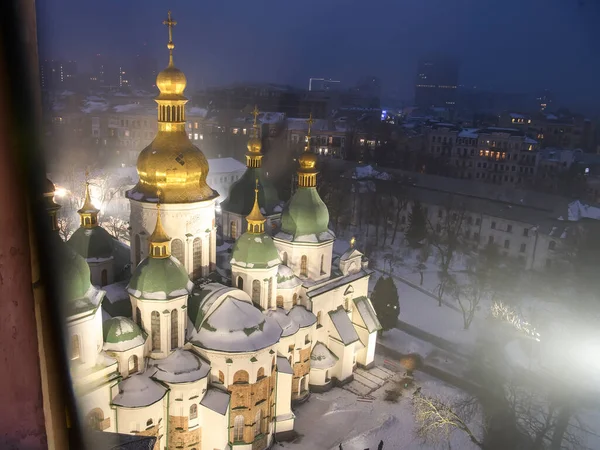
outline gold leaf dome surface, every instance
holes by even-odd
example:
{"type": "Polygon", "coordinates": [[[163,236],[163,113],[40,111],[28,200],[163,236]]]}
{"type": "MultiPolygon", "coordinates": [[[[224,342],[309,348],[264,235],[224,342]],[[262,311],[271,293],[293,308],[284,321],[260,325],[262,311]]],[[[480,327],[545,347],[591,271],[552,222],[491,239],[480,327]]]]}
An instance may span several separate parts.
{"type": "Polygon", "coordinates": [[[156,84],[162,96],[182,96],[188,82],[185,75],[181,70],[170,64],[169,66],[157,74],[156,84]]]}
{"type": "Polygon", "coordinates": [[[306,151],[302,153],[303,154],[299,157],[299,161],[300,169],[303,170],[311,170],[315,169],[317,162],[317,155],[309,151],[306,151]]]}
{"type": "Polygon", "coordinates": [[[217,196],[216,192],[208,186],[206,180],[209,169],[207,159],[200,149],[193,145],[184,130],[174,132],[159,132],[153,141],[138,155],[137,166],[139,181],[134,190],[147,198],[155,198],[158,188],[162,192],[161,203],[187,203],[207,200],[217,196]]]}
{"type": "Polygon", "coordinates": [[[256,137],[251,137],[253,138],[250,138],[247,144],[247,148],[249,153],[257,154],[261,153],[262,149],[262,144],[260,139],[256,137]]]}

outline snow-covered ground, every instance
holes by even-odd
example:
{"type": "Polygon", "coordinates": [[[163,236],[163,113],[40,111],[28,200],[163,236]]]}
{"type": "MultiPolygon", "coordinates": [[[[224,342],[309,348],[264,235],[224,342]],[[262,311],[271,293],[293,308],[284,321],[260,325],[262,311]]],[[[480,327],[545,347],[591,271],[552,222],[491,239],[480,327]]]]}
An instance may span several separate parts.
{"type": "MultiPolygon", "coordinates": [[[[295,429],[300,435],[294,442],[275,444],[274,449],[303,450],[338,450],[340,442],[345,450],[361,450],[368,449],[375,450],[381,439],[384,441],[384,450],[432,449],[436,447],[423,444],[414,432],[415,425],[412,414],[411,395],[416,386],[421,386],[423,394],[451,398],[464,395],[461,391],[419,372],[415,376],[415,387],[409,388],[395,404],[384,400],[385,392],[394,386],[395,379],[390,380],[380,388],[372,393],[373,401],[360,401],[358,396],[343,388],[335,388],[324,394],[312,394],[308,402],[300,406],[294,411],[296,415],[295,429]]],[[[451,439],[451,449],[469,450],[477,448],[461,432],[455,432],[451,439]]],[[[381,365],[383,361],[379,358],[377,362],[381,365]]],[[[477,430],[477,424],[471,424],[477,430]]]]}

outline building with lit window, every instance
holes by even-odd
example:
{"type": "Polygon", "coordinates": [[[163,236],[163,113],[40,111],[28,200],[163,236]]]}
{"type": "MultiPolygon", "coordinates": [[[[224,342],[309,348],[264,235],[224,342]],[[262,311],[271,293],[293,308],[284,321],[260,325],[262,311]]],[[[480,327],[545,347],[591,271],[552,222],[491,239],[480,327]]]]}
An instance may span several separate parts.
{"type": "Polygon", "coordinates": [[[438,108],[444,108],[454,110],[456,107],[458,82],[459,76],[459,67],[457,62],[449,58],[427,58],[419,61],[418,64],[415,88],[415,106],[423,109],[438,108]]]}

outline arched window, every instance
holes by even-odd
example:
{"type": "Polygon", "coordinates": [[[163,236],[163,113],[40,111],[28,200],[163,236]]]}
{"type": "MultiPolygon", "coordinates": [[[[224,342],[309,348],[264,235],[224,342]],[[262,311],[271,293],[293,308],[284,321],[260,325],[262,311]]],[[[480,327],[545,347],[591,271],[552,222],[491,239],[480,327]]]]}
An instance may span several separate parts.
{"type": "Polygon", "coordinates": [[[256,414],[254,428],[254,435],[257,436],[262,433],[262,410],[259,409],[256,414]]]}
{"type": "Polygon", "coordinates": [[[304,376],[301,380],[300,384],[299,393],[300,394],[306,391],[307,390],[306,388],[307,380],[307,376],[304,376]]]}
{"type": "Polygon", "coordinates": [[[147,420],[147,422],[146,426],[149,427],[153,425],[153,419],[151,418],[147,420]]]}
{"type": "Polygon", "coordinates": [[[273,306],[272,303],[273,279],[271,276],[268,281],[268,307],[272,307],[273,306]]]}
{"type": "Polygon", "coordinates": [[[160,313],[154,310],[151,315],[151,324],[152,346],[152,351],[161,351],[160,320],[160,313]]]}
{"type": "Polygon", "coordinates": [[[293,306],[296,306],[297,304],[297,293],[294,293],[293,296],[293,306]]]}
{"type": "Polygon", "coordinates": [[[279,307],[283,308],[283,303],[284,301],[283,296],[279,295],[276,298],[276,306],[279,307]]]}
{"type": "Polygon", "coordinates": [[[237,222],[235,221],[231,221],[230,224],[230,235],[231,239],[236,239],[237,237],[237,222]]]}
{"type": "Polygon", "coordinates": [[[221,371],[219,371],[218,378],[219,378],[219,382],[222,384],[224,384],[224,373],[221,371]]]}
{"type": "Polygon", "coordinates": [[[326,370],[325,377],[325,382],[329,382],[330,380],[329,374],[329,370],[326,370]]]}
{"type": "Polygon", "coordinates": [[[141,258],[141,246],[139,234],[135,235],[134,243],[135,261],[134,260],[135,266],[139,265],[141,258]]]}
{"type": "Polygon", "coordinates": [[[72,360],[76,360],[80,358],[81,354],[81,346],[80,339],[78,335],[73,335],[71,339],[71,358],[72,360]]]}
{"type": "Polygon", "coordinates": [[[320,310],[317,314],[317,327],[322,326],[322,322],[321,321],[322,317],[322,313],[320,310]]]}
{"type": "Polygon", "coordinates": [[[320,273],[323,274],[325,273],[324,268],[324,255],[321,255],[320,264],[320,273]]]}
{"type": "Polygon", "coordinates": [[[237,281],[237,287],[238,289],[243,290],[243,280],[241,276],[238,276],[237,281]]]}
{"type": "Polygon", "coordinates": [[[193,240],[193,274],[194,278],[200,278],[202,274],[202,243],[201,238],[198,237],[193,240]]]}
{"type": "Polygon", "coordinates": [[[262,367],[258,369],[257,376],[257,380],[264,378],[264,368],[262,367]]]}
{"type": "Polygon", "coordinates": [[[136,307],[136,322],[140,329],[143,329],[142,319],[142,315],[140,310],[139,307],[136,307]]]}
{"type": "Polygon", "coordinates": [[[104,420],[104,416],[103,411],[99,408],[95,408],[87,414],[86,418],[86,422],[89,428],[93,430],[102,431],[102,423],[104,420]]]}
{"type": "Polygon", "coordinates": [[[101,273],[101,286],[106,286],[108,283],[107,270],[105,269],[103,269],[101,273]]]}
{"type": "Polygon", "coordinates": [[[307,256],[302,254],[301,261],[300,275],[306,277],[308,276],[307,261],[307,256]]]}
{"type": "Polygon", "coordinates": [[[191,420],[196,419],[198,415],[198,411],[197,406],[196,404],[192,404],[190,407],[189,419],[191,420]]]}
{"type": "Polygon", "coordinates": [[[175,309],[171,311],[171,349],[174,349],[178,347],[178,334],[179,329],[178,322],[178,311],[175,309]]]}
{"type": "Polygon", "coordinates": [[[288,259],[287,251],[286,253],[285,250],[282,254],[282,263],[285,265],[287,265],[288,259]]]}
{"type": "Polygon", "coordinates": [[[130,375],[137,372],[138,370],[138,359],[137,355],[133,355],[129,358],[128,363],[128,370],[130,375]]]}
{"type": "Polygon", "coordinates": [[[174,256],[181,264],[185,264],[185,260],[184,259],[185,255],[184,250],[184,246],[182,240],[178,239],[173,239],[171,242],[171,250],[172,256],[174,256]]]}
{"type": "Polygon", "coordinates": [[[244,421],[244,417],[241,415],[239,415],[235,417],[234,422],[234,436],[233,438],[234,442],[238,442],[243,441],[244,421]]]}
{"type": "Polygon", "coordinates": [[[244,370],[238,370],[234,375],[233,380],[234,384],[245,384],[249,382],[249,373],[244,370]]]}
{"type": "Polygon", "coordinates": [[[261,304],[260,303],[261,285],[259,280],[253,280],[252,285],[252,301],[257,304],[261,304]]]}
{"type": "Polygon", "coordinates": [[[556,242],[554,241],[550,241],[549,244],[549,249],[551,250],[555,250],[556,246],[556,242]]]}
{"type": "Polygon", "coordinates": [[[345,297],[344,301],[345,303],[344,307],[346,311],[350,311],[351,309],[350,304],[351,306],[350,297],[345,297]]]}
{"type": "Polygon", "coordinates": [[[91,222],[89,217],[86,217],[84,220],[84,224],[86,225],[90,225],[91,222]]]}

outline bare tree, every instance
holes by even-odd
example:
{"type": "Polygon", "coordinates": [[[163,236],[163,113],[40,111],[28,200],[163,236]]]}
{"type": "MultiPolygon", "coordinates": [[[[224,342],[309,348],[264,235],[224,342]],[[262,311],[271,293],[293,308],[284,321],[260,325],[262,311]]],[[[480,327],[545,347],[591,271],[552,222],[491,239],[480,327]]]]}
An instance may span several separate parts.
{"type": "Polygon", "coordinates": [[[428,243],[426,243],[419,248],[419,254],[417,258],[417,263],[416,267],[419,272],[420,276],[420,286],[422,286],[424,281],[424,271],[427,267],[426,263],[431,254],[431,249],[428,243]]]}
{"type": "Polygon", "coordinates": [[[463,317],[463,324],[465,331],[469,328],[473,320],[476,311],[477,311],[482,300],[489,297],[491,294],[490,286],[487,282],[474,275],[470,274],[468,277],[467,282],[463,284],[455,283],[450,290],[452,296],[457,302],[461,310],[463,317]]]}
{"type": "Polygon", "coordinates": [[[437,287],[438,306],[442,305],[443,297],[448,288],[454,285],[453,278],[449,272],[454,256],[463,244],[463,238],[464,234],[462,230],[466,217],[466,210],[463,204],[451,196],[448,196],[444,204],[438,211],[438,219],[435,224],[432,222],[431,217],[427,217],[428,241],[437,251],[437,256],[440,261],[440,270],[439,275],[440,281],[437,287]]]}
{"type": "Polygon", "coordinates": [[[101,222],[101,226],[102,226],[112,235],[119,240],[125,240],[129,241],[129,223],[117,217],[113,216],[108,216],[101,222]]]}
{"type": "Polygon", "coordinates": [[[438,444],[448,442],[454,432],[459,431],[467,435],[471,442],[483,449],[483,441],[476,435],[476,431],[469,425],[481,411],[478,402],[472,398],[459,398],[451,399],[422,394],[418,389],[413,395],[412,402],[414,419],[416,424],[416,433],[425,443],[438,444]]]}
{"type": "Polygon", "coordinates": [[[58,229],[59,236],[65,241],[67,241],[73,233],[77,227],[75,218],[71,215],[63,215],[57,219],[58,229]]]}

